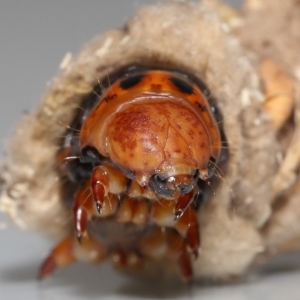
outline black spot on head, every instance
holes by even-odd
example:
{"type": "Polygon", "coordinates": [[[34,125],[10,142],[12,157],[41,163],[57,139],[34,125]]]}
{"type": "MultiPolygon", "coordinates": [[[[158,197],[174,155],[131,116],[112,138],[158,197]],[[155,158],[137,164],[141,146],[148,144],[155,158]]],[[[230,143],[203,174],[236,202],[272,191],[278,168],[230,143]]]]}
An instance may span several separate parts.
{"type": "Polygon", "coordinates": [[[93,165],[89,163],[81,163],[79,159],[73,160],[68,162],[68,169],[67,174],[66,174],[69,180],[69,182],[74,183],[81,183],[85,181],[91,177],[93,170],[93,165]]]}
{"type": "Polygon", "coordinates": [[[191,85],[185,81],[177,77],[173,76],[171,78],[170,76],[170,81],[182,92],[189,95],[192,94],[193,94],[194,90],[192,85],[191,85]]]}
{"type": "Polygon", "coordinates": [[[198,102],[195,102],[195,104],[200,110],[204,112],[205,110],[207,113],[208,109],[206,106],[207,105],[202,105],[198,102]]]}
{"type": "Polygon", "coordinates": [[[82,149],[80,158],[80,162],[83,163],[90,163],[94,165],[100,163],[103,158],[97,150],[93,147],[88,146],[83,149],[82,149]]]}
{"type": "Polygon", "coordinates": [[[145,74],[135,74],[137,75],[130,76],[124,79],[120,82],[120,87],[125,90],[130,88],[136,85],[143,79],[144,75],[145,74]]]}
{"type": "Polygon", "coordinates": [[[148,185],[152,191],[161,196],[165,196],[169,197],[173,195],[175,191],[175,190],[169,188],[167,184],[166,179],[162,179],[158,174],[153,174],[149,180],[148,185]]]}

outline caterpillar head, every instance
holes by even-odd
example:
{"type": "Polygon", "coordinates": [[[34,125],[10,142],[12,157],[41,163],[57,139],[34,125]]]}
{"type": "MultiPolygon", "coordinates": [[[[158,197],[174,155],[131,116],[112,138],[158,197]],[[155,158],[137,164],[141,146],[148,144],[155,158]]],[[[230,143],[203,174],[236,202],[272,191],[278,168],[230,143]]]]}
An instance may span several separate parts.
{"type": "Polygon", "coordinates": [[[80,149],[93,149],[92,157],[106,157],[130,179],[134,179],[143,187],[150,187],[156,194],[166,197],[170,197],[190,192],[196,184],[199,177],[204,180],[208,180],[211,175],[211,162],[217,161],[221,147],[220,134],[216,123],[210,111],[209,105],[199,87],[185,76],[177,72],[162,70],[150,70],[127,75],[111,85],[101,97],[99,103],[91,112],[84,122],[80,131],[80,149]]]}

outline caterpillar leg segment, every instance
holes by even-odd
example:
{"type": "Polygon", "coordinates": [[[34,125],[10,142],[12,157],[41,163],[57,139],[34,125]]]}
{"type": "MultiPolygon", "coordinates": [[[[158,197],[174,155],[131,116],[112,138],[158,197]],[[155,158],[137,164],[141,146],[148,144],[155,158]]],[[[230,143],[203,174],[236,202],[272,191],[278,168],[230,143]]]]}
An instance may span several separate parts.
{"type": "Polygon", "coordinates": [[[92,173],[90,185],[93,198],[94,202],[95,202],[98,213],[100,214],[103,206],[104,200],[104,196],[106,196],[108,192],[109,184],[108,174],[100,167],[96,167],[92,173]]]}
{"type": "Polygon", "coordinates": [[[38,274],[38,279],[42,279],[52,274],[57,267],[62,267],[70,264],[76,261],[76,259],[73,252],[73,238],[71,237],[67,237],[58,244],[56,246],[52,251],[49,256],[45,259],[40,268],[38,274]]]}
{"type": "MultiPolygon", "coordinates": [[[[77,192],[74,204],[73,210],[75,229],[76,235],[79,242],[81,241],[82,237],[87,235],[87,221],[91,219],[92,216],[98,215],[95,207],[93,197],[90,188],[90,183],[88,180],[81,189],[77,192]]],[[[100,217],[106,217],[115,214],[119,203],[119,200],[117,196],[113,194],[109,194],[103,198],[102,205],[102,212],[100,217]]]]}
{"type": "Polygon", "coordinates": [[[136,198],[138,199],[133,199],[129,197],[125,197],[120,205],[120,207],[117,212],[116,217],[117,221],[121,222],[122,223],[126,223],[131,222],[137,225],[145,225],[149,217],[149,209],[148,204],[145,199],[136,198]]]}
{"type": "Polygon", "coordinates": [[[91,262],[98,263],[104,260],[107,256],[107,250],[104,244],[102,244],[98,241],[94,240],[93,238],[87,237],[83,239],[80,246],[74,237],[67,237],[57,244],[48,256],[44,261],[41,266],[38,273],[38,278],[43,279],[50,275],[54,272],[56,268],[66,266],[74,262],[79,261],[86,261],[91,262]]]}
{"type": "Polygon", "coordinates": [[[193,190],[188,193],[184,194],[181,196],[179,198],[175,206],[175,220],[176,220],[182,216],[185,211],[191,204],[195,199],[199,192],[197,187],[196,186],[193,190]]]}
{"type": "Polygon", "coordinates": [[[138,255],[135,251],[132,251],[126,252],[121,249],[117,249],[112,253],[111,258],[113,265],[116,269],[123,269],[127,268],[132,269],[136,269],[140,268],[143,264],[142,256],[138,255]]]}
{"type": "Polygon", "coordinates": [[[188,282],[193,278],[193,272],[190,259],[190,255],[188,254],[185,240],[174,230],[169,228],[157,228],[151,233],[140,241],[139,246],[139,251],[146,257],[155,260],[160,260],[164,258],[168,258],[171,261],[176,263],[180,274],[183,281],[188,282]]]}
{"type": "Polygon", "coordinates": [[[199,257],[198,256],[198,251],[200,247],[200,226],[198,221],[198,217],[195,210],[191,207],[189,206],[188,208],[182,216],[182,217],[178,219],[174,226],[177,231],[184,237],[185,237],[187,245],[189,249],[194,255],[195,258],[199,257]]]}
{"type": "Polygon", "coordinates": [[[86,233],[87,221],[91,219],[91,217],[97,215],[103,218],[115,214],[119,204],[119,197],[116,195],[123,192],[126,190],[127,180],[125,176],[121,172],[114,168],[109,166],[97,166],[92,173],[91,179],[86,181],[82,188],[76,194],[73,210],[75,229],[77,238],[79,242],[86,233]]]}
{"type": "Polygon", "coordinates": [[[102,211],[104,204],[104,198],[110,193],[115,194],[119,194],[125,191],[127,186],[127,182],[128,180],[121,172],[114,168],[109,166],[96,166],[93,171],[90,182],[90,186],[94,202],[95,202],[98,213],[102,213],[102,211]]]}
{"type": "Polygon", "coordinates": [[[200,246],[200,234],[198,218],[196,211],[190,206],[184,211],[181,217],[174,221],[174,212],[176,205],[173,201],[165,200],[161,200],[160,202],[156,202],[152,204],[151,209],[151,220],[159,226],[164,227],[168,227],[173,228],[184,238],[189,249],[194,255],[196,258],[198,255],[198,250],[200,246]]]}

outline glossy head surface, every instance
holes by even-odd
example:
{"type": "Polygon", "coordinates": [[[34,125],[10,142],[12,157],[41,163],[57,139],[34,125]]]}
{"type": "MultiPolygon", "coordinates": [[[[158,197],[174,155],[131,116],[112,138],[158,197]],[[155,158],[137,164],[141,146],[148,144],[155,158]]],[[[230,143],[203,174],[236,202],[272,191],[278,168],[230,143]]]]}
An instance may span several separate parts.
{"type": "Polygon", "coordinates": [[[179,73],[163,70],[149,70],[142,72],[130,74],[118,80],[109,87],[101,97],[99,103],[91,112],[83,124],[80,133],[81,150],[89,146],[97,150],[102,156],[107,157],[126,174],[134,174],[135,178],[140,182],[148,181],[151,176],[158,174],[165,176],[189,175],[194,174],[198,170],[205,169],[211,157],[217,160],[221,148],[220,135],[215,121],[210,111],[210,106],[198,86],[187,77],[179,73]]]}

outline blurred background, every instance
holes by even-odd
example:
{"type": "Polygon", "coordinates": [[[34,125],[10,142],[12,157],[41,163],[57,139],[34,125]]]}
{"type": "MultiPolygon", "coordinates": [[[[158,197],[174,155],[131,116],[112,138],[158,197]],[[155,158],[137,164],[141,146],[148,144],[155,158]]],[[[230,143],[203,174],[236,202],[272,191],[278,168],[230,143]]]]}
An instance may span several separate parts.
{"type": "MultiPolygon", "coordinates": [[[[35,107],[47,86],[47,82],[59,71],[59,65],[66,52],[78,53],[84,44],[95,36],[108,29],[121,26],[141,5],[155,3],[155,1],[138,0],[98,0],[82,1],[78,0],[66,1],[43,1],[29,0],[25,1],[11,0],[0,2],[0,147],[2,153],[12,127],[22,116],[27,111],[35,107]]],[[[251,274],[243,281],[235,284],[219,286],[191,287],[153,284],[132,280],[111,269],[110,265],[105,264],[101,267],[77,264],[61,270],[52,278],[43,282],[38,282],[35,278],[37,269],[43,258],[52,246],[51,241],[35,233],[23,232],[14,226],[4,215],[0,213],[0,298],[5,300],[20,299],[91,299],[95,298],[108,299],[207,299],[237,300],[252,299],[300,299],[300,292],[297,288],[300,280],[300,265],[297,252],[278,259],[259,271],[251,274]]],[[[240,6],[241,0],[227,1],[240,6]]]]}

